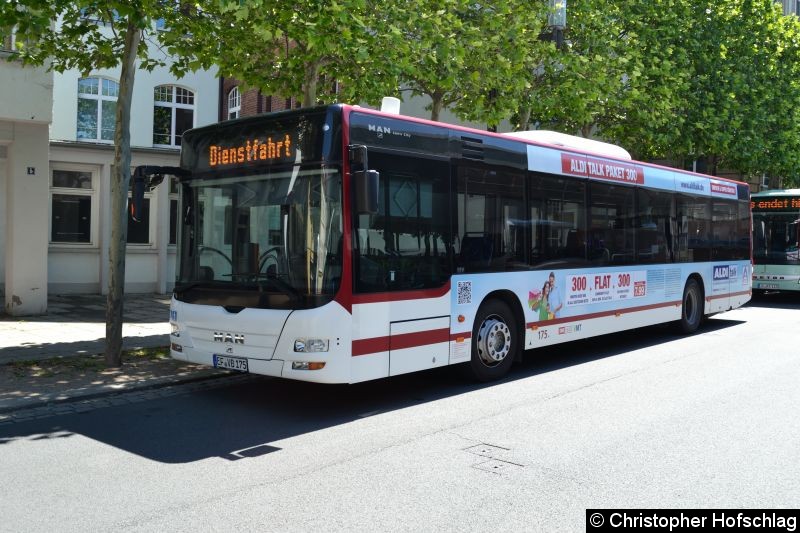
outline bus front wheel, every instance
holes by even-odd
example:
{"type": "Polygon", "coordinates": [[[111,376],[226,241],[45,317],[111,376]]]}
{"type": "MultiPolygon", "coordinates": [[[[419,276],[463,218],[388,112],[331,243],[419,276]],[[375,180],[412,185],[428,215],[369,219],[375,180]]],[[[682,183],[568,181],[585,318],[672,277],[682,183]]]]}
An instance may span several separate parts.
{"type": "Polygon", "coordinates": [[[518,326],[515,316],[507,304],[499,300],[489,300],[482,304],[477,313],[472,332],[472,351],[470,363],[471,374],[478,380],[485,382],[499,379],[508,372],[520,348],[518,326]]]}
{"type": "Polygon", "coordinates": [[[690,278],[687,282],[683,293],[681,317],[678,323],[679,328],[683,333],[688,334],[694,333],[698,329],[703,317],[703,302],[702,291],[699,285],[695,279],[690,278]]]}

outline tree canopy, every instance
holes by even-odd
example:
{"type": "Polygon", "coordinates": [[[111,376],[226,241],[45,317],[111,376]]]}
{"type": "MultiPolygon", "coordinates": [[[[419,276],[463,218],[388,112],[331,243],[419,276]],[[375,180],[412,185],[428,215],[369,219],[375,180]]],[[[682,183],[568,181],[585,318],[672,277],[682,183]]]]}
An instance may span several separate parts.
{"type": "Polygon", "coordinates": [[[461,0],[336,0],[329,2],[286,0],[147,0],[133,4],[121,1],[13,0],[0,7],[0,28],[16,25],[25,37],[19,58],[36,64],[51,60],[53,69],[77,68],[82,71],[119,64],[127,24],[144,34],[136,49],[140,67],[151,68],[164,62],[147,51],[147,33],[156,19],[162,18],[171,31],[161,32],[157,41],[172,55],[171,70],[177,74],[203,67],[218,67],[222,75],[235,77],[267,94],[300,97],[306,106],[337,100],[376,103],[381,96],[405,93],[430,97],[431,118],[437,119],[445,106],[464,119],[495,125],[509,119],[520,127],[536,127],[594,136],[624,145],[639,158],[672,160],[677,164],[700,160],[711,173],[726,168],[750,175],[762,173],[793,177],[800,162],[799,80],[800,28],[797,18],[784,16],[773,0],[569,0],[565,44],[559,48],[538,38],[547,28],[548,2],[506,0],[484,4],[461,0]],[[60,19],[59,32],[48,33],[51,21],[60,19]]]}
{"type": "Polygon", "coordinates": [[[639,159],[667,159],[679,164],[700,160],[708,173],[728,169],[747,175],[770,174],[790,177],[797,173],[800,130],[796,109],[800,91],[798,83],[798,18],[783,16],[779,5],[769,0],[726,0],[718,1],[670,0],[636,1],[574,0],[570,2],[568,41],[561,53],[540,69],[530,107],[541,125],[572,133],[579,131],[624,145],[639,159]]]}

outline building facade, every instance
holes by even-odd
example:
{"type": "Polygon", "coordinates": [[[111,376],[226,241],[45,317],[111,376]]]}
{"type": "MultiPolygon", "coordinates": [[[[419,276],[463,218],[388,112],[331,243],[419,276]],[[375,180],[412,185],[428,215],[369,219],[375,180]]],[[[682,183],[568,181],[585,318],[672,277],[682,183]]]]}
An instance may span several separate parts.
{"type": "Polygon", "coordinates": [[[795,15],[800,15],[800,0],[778,0],[776,3],[782,4],[783,12],[786,15],[794,14],[795,15]]]}
{"type": "Polygon", "coordinates": [[[47,235],[47,201],[49,185],[48,133],[52,115],[53,75],[44,68],[23,68],[19,63],[6,61],[14,46],[10,36],[4,36],[0,42],[0,84],[2,91],[0,102],[0,292],[4,297],[4,310],[14,314],[38,314],[46,311],[48,246],[47,235]]]}
{"type": "MultiPolygon", "coordinates": [[[[107,293],[111,226],[110,197],[116,105],[121,69],[99,69],[83,74],[76,71],[55,74],[3,61],[0,72],[4,95],[0,102],[0,192],[0,219],[5,223],[0,243],[0,290],[4,297],[6,312],[15,316],[45,313],[48,293],[107,293]]],[[[218,121],[220,83],[214,71],[200,71],[176,80],[165,66],[151,71],[136,71],[131,113],[131,165],[179,165],[181,135],[185,130],[218,121]]],[[[166,293],[172,288],[175,272],[176,225],[179,209],[176,183],[165,183],[146,194],[142,222],[128,221],[125,291],[166,293]]],[[[152,55],[162,53],[152,45],[152,55]]]]}

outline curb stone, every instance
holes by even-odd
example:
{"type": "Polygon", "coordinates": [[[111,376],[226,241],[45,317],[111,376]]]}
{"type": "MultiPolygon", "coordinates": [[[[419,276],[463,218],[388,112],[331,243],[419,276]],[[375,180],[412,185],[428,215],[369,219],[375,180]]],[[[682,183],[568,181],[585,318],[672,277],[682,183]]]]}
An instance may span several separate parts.
{"type": "Polygon", "coordinates": [[[15,423],[61,415],[83,413],[107,407],[122,405],[182,394],[200,390],[205,390],[248,381],[253,379],[253,375],[245,374],[220,373],[219,375],[213,374],[191,378],[174,380],[119,390],[107,391],[57,400],[51,400],[42,404],[28,403],[0,411],[0,427],[15,423]],[[151,391],[161,391],[154,395],[151,391]]]}

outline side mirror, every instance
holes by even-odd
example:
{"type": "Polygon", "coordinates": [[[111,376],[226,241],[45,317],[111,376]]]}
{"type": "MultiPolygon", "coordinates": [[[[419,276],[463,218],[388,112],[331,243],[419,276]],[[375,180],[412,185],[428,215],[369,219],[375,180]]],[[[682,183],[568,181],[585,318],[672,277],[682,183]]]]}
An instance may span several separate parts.
{"type": "Polygon", "coordinates": [[[360,214],[375,214],[378,212],[379,200],[379,184],[380,176],[378,171],[372,170],[358,171],[352,173],[355,190],[355,204],[356,212],[360,214]]]}
{"type": "Polygon", "coordinates": [[[144,166],[138,166],[134,171],[132,177],[132,200],[129,206],[131,216],[135,222],[141,221],[140,216],[142,208],[145,192],[153,189],[161,183],[164,179],[165,175],[169,174],[174,175],[180,178],[184,177],[188,177],[188,172],[178,167],[144,166]]]}
{"type": "Polygon", "coordinates": [[[137,167],[132,177],[132,200],[129,205],[130,213],[133,220],[137,222],[141,221],[141,217],[143,201],[146,188],[146,180],[144,172],[145,167],[137,167]]]}

